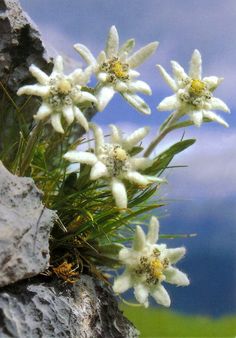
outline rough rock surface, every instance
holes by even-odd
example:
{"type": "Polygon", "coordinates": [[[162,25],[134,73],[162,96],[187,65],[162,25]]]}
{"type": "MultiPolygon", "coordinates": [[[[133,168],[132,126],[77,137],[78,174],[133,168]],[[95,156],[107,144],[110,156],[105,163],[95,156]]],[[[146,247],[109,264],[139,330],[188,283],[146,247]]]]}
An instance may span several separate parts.
{"type": "Polygon", "coordinates": [[[109,289],[101,286],[99,282],[88,276],[83,275],[79,281],[74,285],[70,285],[60,284],[56,281],[45,284],[37,282],[27,283],[21,283],[3,288],[0,294],[0,338],[7,338],[13,337],[18,338],[35,338],[48,337],[52,338],[56,337],[85,338],[134,338],[138,337],[138,332],[128,320],[124,318],[117,305],[117,302],[109,289]]]}
{"type": "Polygon", "coordinates": [[[48,267],[49,261],[49,249],[48,245],[50,231],[55,217],[55,212],[44,207],[41,201],[41,197],[42,193],[37,189],[32,179],[24,177],[18,177],[11,174],[0,162],[0,286],[7,285],[28,277],[34,276],[43,271],[48,267]]]}
{"type": "Polygon", "coordinates": [[[32,81],[33,79],[31,75],[28,71],[29,66],[33,63],[35,64],[45,71],[51,71],[52,66],[47,56],[39,33],[35,25],[27,15],[26,13],[22,11],[21,7],[18,0],[0,0],[0,33],[1,37],[0,44],[0,78],[2,81],[5,79],[3,83],[9,91],[16,92],[22,82],[28,81],[32,81]]]}
{"type": "Polygon", "coordinates": [[[20,129],[19,124],[26,123],[30,125],[41,101],[34,97],[27,101],[28,97],[23,96],[19,98],[16,94],[17,89],[24,84],[36,82],[29,72],[29,66],[34,63],[47,73],[51,71],[52,67],[52,62],[48,57],[42,42],[40,34],[35,25],[28,16],[22,9],[18,0],[0,0],[0,99],[1,103],[0,108],[0,152],[9,145],[9,141],[16,142],[19,134],[20,129]]]}

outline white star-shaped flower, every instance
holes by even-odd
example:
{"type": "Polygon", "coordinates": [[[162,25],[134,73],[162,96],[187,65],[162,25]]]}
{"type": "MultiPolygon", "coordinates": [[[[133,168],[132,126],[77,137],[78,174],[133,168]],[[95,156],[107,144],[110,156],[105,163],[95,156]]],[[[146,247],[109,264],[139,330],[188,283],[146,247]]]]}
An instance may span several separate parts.
{"type": "Polygon", "coordinates": [[[64,133],[61,121],[62,115],[69,126],[75,119],[85,130],[88,130],[88,124],[87,120],[81,111],[78,106],[79,104],[87,101],[96,103],[97,101],[95,96],[86,91],[82,90],[82,88],[88,81],[90,76],[88,68],[84,73],[81,69],[77,69],[68,75],[64,75],[63,59],[61,56],[57,56],[54,62],[54,66],[51,75],[49,76],[41,70],[36,65],[31,65],[29,69],[32,75],[37,79],[38,83],[33,85],[27,85],[20,88],[17,93],[19,96],[23,94],[40,96],[42,99],[42,103],[38,111],[34,117],[37,120],[45,120],[50,118],[51,124],[56,131],[60,133],[64,133]]]}
{"type": "Polygon", "coordinates": [[[95,148],[94,153],[78,151],[76,150],[67,152],[64,156],[64,158],[73,163],[78,163],[77,166],[73,164],[71,172],[79,170],[79,163],[85,163],[91,166],[90,180],[96,180],[103,177],[105,179],[110,183],[113,196],[115,200],[117,207],[123,209],[127,208],[127,194],[124,182],[124,180],[143,187],[154,182],[163,182],[166,180],[153,176],[144,175],[138,172],[139,170],[143,170],[152,165],[153,160],[142,157],[138,158],[131,155],[130,152],[136,144],[137,144],[146,136],[149,131],[150,130],[146,127],[138,129],[125,139],[123,138],[120,130],[115,125],[110,125],[111,129],[111,143],[105,143],[102,129],[94,124],[90,124],[92,130],[93,130],[95,141],[95,148]]]}
{"type": "Polygon", "coordinates": [[[119,48],[119,36],[115,26],[112,26],[109,32],[105,50],[101,52],[96,60],[88,48],[81,44],[75,44],[74,47],[89,66],[93,66],[94,71],[98,79],[97,92],[96,96],[98,100],[98,110],[102,111],[112,98],[115,92],[119,92],[129,104],[139,111],[145,114],[150,114],[151,112],[150,108],[142,98],[136,94],[136,92],[151,95],[151,89],[147,83],[136,79],[140,74],[134,69],[144,62],[156,49],[158,45],[158,42],[153,42],[143,47],[130,56],[136,41],[133,38],[128,40],[119,48]]]}
{"type": "Polygon", "coordinates": [[[159,231],[159,223],[156,217],[151,217],[148,234],[146,236],[140,225],[136,227],[132,248],[122,248],[119,253],[119,258],[122,264],[125,265],[125,270],[122,275],[117,277],[114,282],[113,289],[115,293],[122,293],[126,291],[130,288],[134,287],[134,295],[138,302],[146,307],[149,305],[148,298],[149,294],[154,298],[157,303],[169,307],[171,302],[170,298],[166,290],[162,284],[163,281],[180,286],[186,286],[190,284],[187,275],[172,265],[176,263],[185,255],[186,249],[183,247],[168,249],[166,244],[155,244],[158,239],[159,231]]]}
{"type": "Polygon", "coordinates": [[[211,110],[220,110],[225,112],[229,112],[228,106],[221,100],[213,96],[213,92],[223,80],[223,78],[219,78],[215,76],[206,77],[202,78],[202,61],[200,52],[198,50],[194,50],[190,62],[189,74],[187,74],[181,66],[175,61],[171,61],[173,72],[173,78],[168,74],[162,66],[157,65],[164,79],[173,90],[175,94],[164,99],[160,103],[157,109],[161,111],[166,111],[175,110],[175,115],[180,117],[184,115],[188,114],[196,126],[200,126],[203,122],[203,118],[208,118],[209,120],[217,122],[227,127],[229,126],[223,119],[211,110]]]}

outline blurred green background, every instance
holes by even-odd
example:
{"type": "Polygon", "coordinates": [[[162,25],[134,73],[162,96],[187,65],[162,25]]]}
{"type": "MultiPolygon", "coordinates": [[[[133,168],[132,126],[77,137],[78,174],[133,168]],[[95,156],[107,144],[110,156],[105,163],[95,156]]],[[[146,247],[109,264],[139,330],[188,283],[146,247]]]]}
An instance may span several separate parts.
{"type": "Polygon", "coordinates": [[[160,338],[173,337],[184,338],[199,337],[203,338],[212,337],[217,338],[236,337],[236,316],[226,316],[216,319],[212,319],[211,317],[203,316],[183,315],[167,309],[151,308],[146,309],[142,307],[136,307],[124,305],[122,304],[120,307],[126,316],[136,327],[141,333],[140,338],[160,338]]]}

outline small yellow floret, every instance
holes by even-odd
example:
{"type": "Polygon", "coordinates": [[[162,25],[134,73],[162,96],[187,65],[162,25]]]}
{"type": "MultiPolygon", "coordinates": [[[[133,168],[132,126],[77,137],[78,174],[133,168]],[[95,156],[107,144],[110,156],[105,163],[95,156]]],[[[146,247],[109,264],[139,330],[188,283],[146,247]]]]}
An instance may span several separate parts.
{"type": "Polygon", "coordinates": [[[152,274],[156,279],[160,279],[163,275],[164,266],[162,262],[158,259],[153,259],[152,261],[151,259],[150,266],[152,274]]]}
{"type": "Polygon", "coordinates": [[[70,92],[71,88],[71,83],[67,80],[63,79],[61,80],[60,80],[57,86],[57,89],[59,93],[64,94],[68,94],[70,92]]]}
{"type": "Polygon", "coordinates": [[[125,150],[120,148],[116,148],[118,149],[115,149],[115,158],[120,161],[125,161],[127,158],[127,154],[125,150]]]}
{"type": "Polygon", "coordinates": [[[197,79],[193,79],[191,82],[191,84],[189,90],[190,94],[196,95],[198,96],[202,94],[206,88],[205,83],[197,79]]]}
{"type": "Polygon", "coordinates": [[[125,68],[123,64],[119,61],[114,61],[116,62],[113,62],[111,66],[111,70],[115,75],[118,78],[123,78],[128,76],[128,74],[126,70],[123,68],[125,68]]]}

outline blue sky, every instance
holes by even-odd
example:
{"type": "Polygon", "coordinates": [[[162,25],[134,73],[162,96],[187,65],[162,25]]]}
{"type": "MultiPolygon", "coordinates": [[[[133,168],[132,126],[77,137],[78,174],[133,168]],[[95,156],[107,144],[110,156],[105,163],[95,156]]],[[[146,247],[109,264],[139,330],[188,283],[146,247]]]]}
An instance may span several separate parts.
{"type": "MultiPolygon", "coordinates": [[[[230,129],[212,123],[205,125],[200,129],[193,127],[186,130],[186,137],[197,137],[198,143],[177,158],[175,164],[187,164],[188,168],[172,170],[168,174],[169,184],[163,193],[166,198],[177,200],[167,209],[170,216],[164,220],[171,232],[197,232],[202,235],[196,243],[205,255],[209,249],[215,258],[221,251],[225,260],[230,257],[229,277],[223,288],[234,290],[232,286],[236,281],[234,266],[236,259],[236,253],[234,249],[236,237],[236,169],[236,89],[236,0],[192,0],[188,1],[184,0],[82,0],[21,0],[21,4],[35,22],[52,54],[61,54],[70,58],[72,64],[80,64],[81,60],[72,45],[79,42],[85,44],[97,55],[103,49],[109,27],[115,23],[122,41],[134,36],[137,48],[156,40],[160,42],[157,52],[140,68],[141,78],[149,83],[153,90],[153,96],[145,98],[152,108],[152,115],[148,117],[141,115],[131,108],[117,95],[104,112],[97,114],[95,121],[105,126],[110,123],[116,123],[121,126],[128,132],[142,125],[151,125],[153,136],[162,120],[167,117],[167,112],[158,113],[155,107],[165,96],[170,95],[171,91],[164,82],[154,66],[158,63],[170,70],[170,60],[176,60],[186,68],[192,52],[196,48],[200,50],[203,58],[203,72],[205,76],[212,75],[222,76],[226,79],[216,92],[216,96],[224,100],[231,109],[232,115],[219,113],[230,125],[230,129]],[[217,223],[214,227],[217,214],[217,223]]],[[[181,137],[182,132],[176,132],[164,141],[157,153],[181,137]]],[[[236,311],[236,298],[227,298],[229,311],[236,311]]],[[[197,246],[191,241],[188,254],[199,252],[197,246]]],[[[220,292],[216,287],[215,296],[220,292]]],[[[217,279],[216,271],[212,279],[217,279]]],[[[180,293],[184,296],[184,290],[180,293]]],[[[190,260],[189,266],[193,265],[190,260]]]]}

